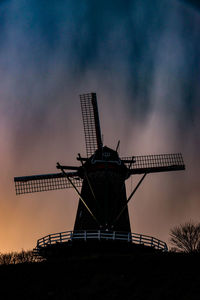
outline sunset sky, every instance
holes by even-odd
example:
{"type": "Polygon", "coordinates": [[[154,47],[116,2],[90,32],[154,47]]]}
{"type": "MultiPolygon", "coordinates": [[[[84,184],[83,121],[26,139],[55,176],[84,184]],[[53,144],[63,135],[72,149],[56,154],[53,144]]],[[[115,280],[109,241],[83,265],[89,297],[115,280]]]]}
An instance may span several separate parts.
{"type": "MultiPolygon", "coordinates": [[[[120,139],[120,156],[182,152],[186,166],[186,171],[154,174],[149,174],[129,205],[132,232],[147,234],[168,242],[170,228],[186,221],[193,220],[200,223],[200,184],[199,180],[200,162],[200,9],[183,1],[167,0],[125,0],[62,0],[5,0],[0,2],[0,164],[0,252],[27,250],[35,247],[37,239],[48,234],[73,229],[78,200],[74,190],[66,190],[31,194],[20,196],[15,195],[13,177],[57,172],[56,163],[79,165],[76,159],[78,152],[85,156],[85,147],[79,95],[86,92],[97,92],[101,126],[104,144],[114,149],[120,139]]],[[[126,185],[128,196],[139,178],[133,176],[126,185]]]]}

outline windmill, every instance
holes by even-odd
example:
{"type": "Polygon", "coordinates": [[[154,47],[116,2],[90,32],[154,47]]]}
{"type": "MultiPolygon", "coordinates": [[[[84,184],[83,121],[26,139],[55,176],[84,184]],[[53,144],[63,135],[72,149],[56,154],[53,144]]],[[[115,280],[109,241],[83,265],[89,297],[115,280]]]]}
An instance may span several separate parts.
{"type": "Polygon", "coordinates": [[[79,202],[73,231],[70,231],[48,235],[37,241],[37,249],[41,254],[41,249],[46,249],[53,244],[65,244],[70,241],[77,240],[97,239],[125,240],[132,243],[140,243],[167,250],[165,243],[155,238],[137,234],[131,234],[130,222],[128,208],[128,204],[147,174],[160,172],[184,170],[185,168],[181,153],[173,154],[167,154],[123,157],[119,157],[118,150],[119,142],[115,150],[103,145],[97,103],[96,93],[82,94],[80,98],[85,139],[87,157],[82,157],[79,153],[77,159],[80,166],[70,166],[57,164],[58,173],[17,177],[14,178],[15,186],[17,195],[22,194],[61,189],[70,188],[74,188],[77,193],[79,198],[79,202]],[[126,187],[125,182],[130,176],[140,174],[141,178],[134,189],[127,198],[126,187]]]}

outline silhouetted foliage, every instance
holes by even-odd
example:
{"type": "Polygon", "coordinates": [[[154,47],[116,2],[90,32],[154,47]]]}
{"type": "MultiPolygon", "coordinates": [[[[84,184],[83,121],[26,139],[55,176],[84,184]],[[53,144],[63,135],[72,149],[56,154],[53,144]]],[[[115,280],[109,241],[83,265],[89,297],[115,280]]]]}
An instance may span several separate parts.
{"type": "Polygon", "coordinates": [[[3,254],[4,253],[0,253],[0,265],[18,264],[21,263],[28,263],[39,262],[43,260],[44,259],[35,256],[33,252],[34,251],[26,251],[22,250],[21,252],[11,252],[3,254]]]}
{"type": "Polygon", "coordinates": [[[185,252],[187,253],[200,252],[200,223],[196,224],[191,221],[190,221],[175,227],[171,229],[170,234],[170,241],[173,246],[172,251],[185,252]]]}

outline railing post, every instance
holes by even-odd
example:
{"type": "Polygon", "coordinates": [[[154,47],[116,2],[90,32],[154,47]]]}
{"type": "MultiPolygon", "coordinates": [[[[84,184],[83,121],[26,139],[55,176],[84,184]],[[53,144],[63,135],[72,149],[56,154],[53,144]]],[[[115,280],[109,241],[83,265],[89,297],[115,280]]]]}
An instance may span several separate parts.
{"type": "Polygon", "coordinates": [[[60,232],[60,243],[62,243],[62,234],[60,232]]]}
{"type": "Polygon", "coordinates": [[[113,235],[113,240],[115,240],[116,236],[116,232],[114,230],[113,235]]]}
{"type": "Polygon", "coordinates": [[[87,231],[85,229],[84,234],[84,239],[86,242],[87,238],[87,231]]]}
{"type": "Polygon", "coordinates": [[[153,247],[153,236],[151,239],[151,247],[153,247]]]}
{"type": "Polygon", "coordinates": [[[130,231],[128,234],[128,242],[130,242],[130,231]]]}
{"type": "Polygon", "coordinates": [[[158,249],[160,249],[160,239],[158,242],[158,246],[157,244],[158,249]]]}
{"type": "Polygon", "coordinates": [[[102,239],[101,238],[101,232],[102,231],[98,230],[98,240],[102,239]]]}
{"type": "Polygon", "coordinates": [[[51,244],[51,236],[49,234],[49,244],[51,244]]]}

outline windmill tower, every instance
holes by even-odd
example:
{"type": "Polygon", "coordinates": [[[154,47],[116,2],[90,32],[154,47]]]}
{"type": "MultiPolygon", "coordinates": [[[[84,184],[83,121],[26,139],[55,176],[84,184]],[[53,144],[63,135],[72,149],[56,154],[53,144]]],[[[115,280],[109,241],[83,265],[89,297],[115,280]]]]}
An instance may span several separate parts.
{"type": "Polygon", "coordinates": [[[143,156],[119,157],[117,150],[103,145],[102,141],[96,94],[94,93],[80,95],[80,99],[85,137],[86,149],[87,157],[82,157],[79,153],[77,159],[80,166],[68,166],[57,164],[57,168],[61,171],[58,173],[18,177],[14,177],[16,192],[17,195],[21,194],[69,188],[73,187],[76,191],[79,198],[79,202],[73,231],[49,235],[39,240],[37,244],[37,249],[41,250],[57,243],[64,244],[75,239],[77,240],[98,239],[126,240],[132,243],[140,243],[155,247],[166,249],[166,244],[152,237],[136,234],[131,234],[130,222],[128,210],[128,203],[148,173],[184,170],[185,167],[181,153],[173,154],[147,155],[143,156]],[[141,178],[134,189],[127,198],[125,182],[131,175],[142,174],[141,178]]]}

